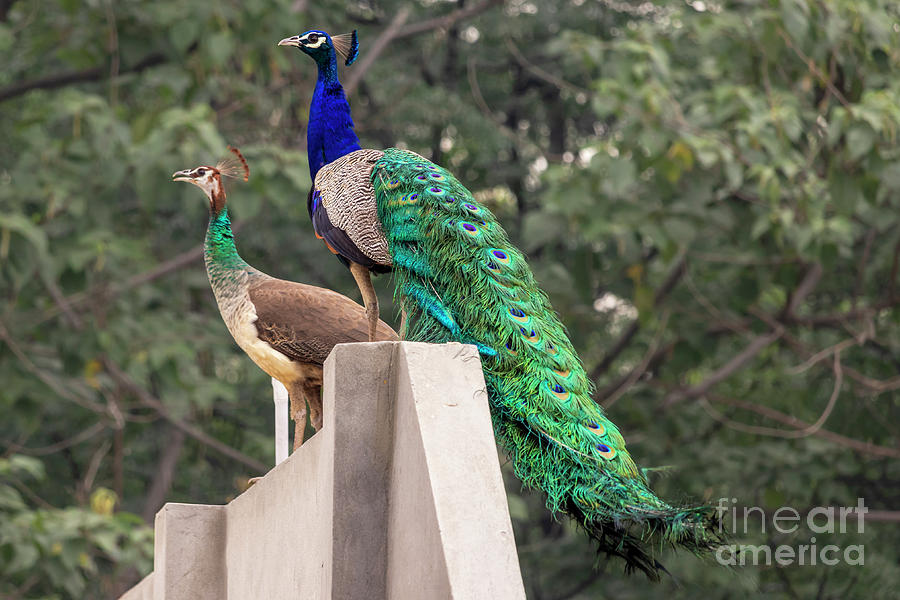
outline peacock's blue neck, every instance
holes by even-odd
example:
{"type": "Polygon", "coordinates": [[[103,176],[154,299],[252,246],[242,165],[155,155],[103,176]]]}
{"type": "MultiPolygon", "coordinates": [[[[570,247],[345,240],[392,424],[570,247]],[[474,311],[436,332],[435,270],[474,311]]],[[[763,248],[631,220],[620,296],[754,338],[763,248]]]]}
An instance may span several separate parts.
{"type": "Polygon", "coordinates": [[[204,256],[209,277],[214,289],[234,281],[234,275],[251,269],[238,253],[236,247],[227,208],[223,207],[217,212],[211,213],[205,240],[204,256]]]}
{"type": "Polygon", "coordinates": [[[316,174],[321,167],[349,153],[360,149],[359,140],[355,133],[350,108],[343,89],[338,78],[336,59],[333,50],[328,57],[317,60],[318,76],[310,107],[307,135],[308,158],[311,178],[314,182],[316,174]]]}

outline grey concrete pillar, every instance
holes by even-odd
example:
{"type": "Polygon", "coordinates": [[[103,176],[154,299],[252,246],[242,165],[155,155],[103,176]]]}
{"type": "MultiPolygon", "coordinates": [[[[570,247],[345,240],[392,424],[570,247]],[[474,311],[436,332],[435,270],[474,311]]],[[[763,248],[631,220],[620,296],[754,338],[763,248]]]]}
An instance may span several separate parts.
{"type": "Polygon", "coordinates": [[[414,598],[469,600],[521,599],[525,596],[489,412],[486,388],[476,347],[470,345],[452,344],[437,345],[405,342],[397,345],[394,370],[396,385],[394,400],[395,431],[390,488],[388,598],[395,600],[414,598]]]}
{"type": "Polygon", "coordinates": [[[386,597],[387,577],[389,476],[393,429],[392,417],[393,395],[392,367],[397,348],[394,342],[337,345],[324,365],[324,428],[333,438],[332,573],[331,598],[367,600],[386,597]]]}
{"type": "Polygon", "coordinates": [[[220,506],[167,503],[156,515],[155,524],[153,590],[153,600],[222,600],[225,596],[225,568],[222,551],[225,543],[225,527],[226,507],[220,506]]]}

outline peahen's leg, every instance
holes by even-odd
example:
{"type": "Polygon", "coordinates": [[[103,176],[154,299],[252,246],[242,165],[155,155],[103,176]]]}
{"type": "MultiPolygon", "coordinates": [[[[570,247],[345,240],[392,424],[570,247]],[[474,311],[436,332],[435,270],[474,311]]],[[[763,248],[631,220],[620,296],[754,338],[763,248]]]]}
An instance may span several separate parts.
{"type": "Polygon", "coordinates": [[[310,423],[316,432],[321,430],[323,423],[323,406],[321,390],[321,384],[308,384],[304,387],[309,409],[310,423]]]}
{"type": "Polygon", "coordinates": [[[305,385],[301,383],[297,383],[292,386],[289,392],[291,417],[294,421],[294,432],[293,451],[295,451],[303,444],[307,417],[307,404],[308,400],[305,385]]]}
{"type": "Polygon", "coordinates": [[[368,320],[369,332],[369,341],[375,341],[377,327],[379,319],[379,312],[378,299],[371,281],[371,275],[369,269],[357,263],[350,262],[350,270],[361,292],[368,320]]]}

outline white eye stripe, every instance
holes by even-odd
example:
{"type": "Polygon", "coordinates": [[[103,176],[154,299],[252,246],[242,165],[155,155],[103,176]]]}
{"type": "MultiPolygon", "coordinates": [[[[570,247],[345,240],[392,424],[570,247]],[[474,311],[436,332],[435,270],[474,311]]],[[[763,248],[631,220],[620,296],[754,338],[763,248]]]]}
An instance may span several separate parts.
{"type": "Polygon", "coordinates": [[[308,39],[309,34],[302,39],[305,46],[309,48],[319,48],[326,41],[325,37],[319,34],[316,34],[318,37],[317,41],[313,43],[306,43],[308,39]]]}

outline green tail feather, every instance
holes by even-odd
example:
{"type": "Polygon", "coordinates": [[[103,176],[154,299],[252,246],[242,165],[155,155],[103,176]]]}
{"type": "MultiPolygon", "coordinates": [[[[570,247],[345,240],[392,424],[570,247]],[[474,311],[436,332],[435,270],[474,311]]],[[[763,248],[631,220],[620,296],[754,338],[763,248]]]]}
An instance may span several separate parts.
{"type": "Polygon", "coordinates": [[[407,315],[406,339],[434,342],[458,341],[476,344],[481,352],[496,437],[512,458],[516,474],[525,485],[545,491],[549,510],[570,514],[600,544],[600,550],[623,557],[627,565],[655,577],[660,566],[655,560],[649,539],[677,544],[699,553],[716,541],[716,523],[709,507],[677,508],[662,501],[649,489],[646,479],[627,451],[621,434],[591,397],[592,385],[546,295],[539,289],[523,255],[511,245],[499,222],[448,172],[414,153],[390,148],[376,164],[372,176],[380,218],[393,260],[397,295],[407,315]]]}

